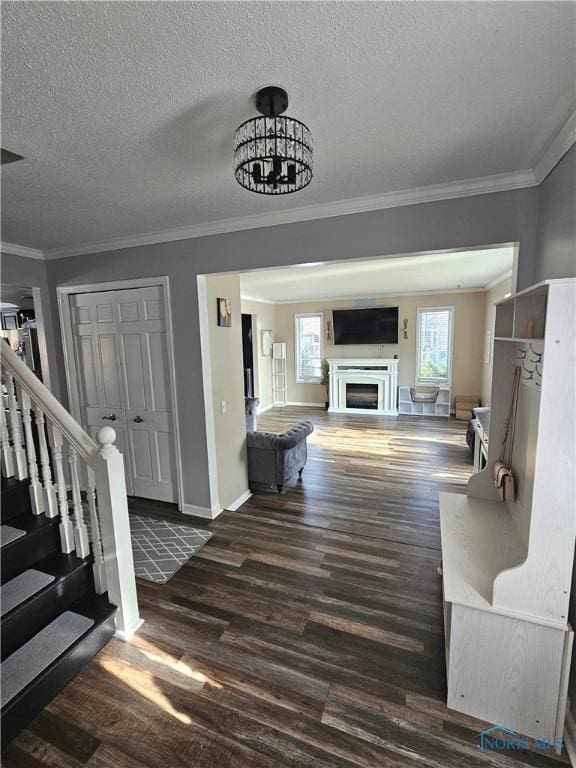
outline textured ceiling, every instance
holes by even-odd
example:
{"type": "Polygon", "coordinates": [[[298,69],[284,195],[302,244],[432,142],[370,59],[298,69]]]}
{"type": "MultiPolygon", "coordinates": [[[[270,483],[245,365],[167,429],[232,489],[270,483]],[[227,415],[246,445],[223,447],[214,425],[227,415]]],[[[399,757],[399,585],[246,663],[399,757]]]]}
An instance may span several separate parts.
{"type": "Polygon", "coordinates": [[[461,252],[422,254],[415,256],[371,260],[331,263],[315,266],[282,268],[247,272],[240,275],[242,296],[270,301],[305,301],[311,299],[326,299],[389,296],[403,293],[483,288],[497,278],[512,270],[513,260],[513,246],[461,252]]]}
{"type": "Polygon", "coordinates": [[[332,201],[530,168],[574,102],[574,3],[506,2],[2,2],[2,145],[26,159],[3,168],[3,240],[44,249],[332,201]],[[241,189],[232,176],[232,139],[235,126],[255,113],[251,98],[258,88],[273,83],[287,88],[291,102],[288,112],[311,126],[315,141],[315,178],[307,190],[280,199],[257,196],[241,189]]]}

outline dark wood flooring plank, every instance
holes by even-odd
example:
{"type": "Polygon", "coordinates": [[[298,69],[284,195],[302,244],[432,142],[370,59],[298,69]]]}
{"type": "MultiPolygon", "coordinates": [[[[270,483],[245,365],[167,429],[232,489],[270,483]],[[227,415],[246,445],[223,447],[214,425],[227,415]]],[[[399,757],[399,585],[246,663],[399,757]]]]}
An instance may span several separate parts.
{"type": "Polygon", "coordinates": [[[441,418],[349,416],[289,407],[268,411],[259,420],[259,429],[281,431],[306,417],[317,425],[309,440],[309,457],[302,482],[289,485],[281,495],[273,489],[256,492],[237,512],[225,512],[212,523],[180,515],[175,506],[131,498],[131,512],[211,529],[216,536],[165,585],[137,582],[144,625],[129,645],[113,640],[8,748],[2,759],[5,768],[36,768],[54,765],[64,768],[341,768],[556,768],[566,765],[566,757],[535,753],[480,753],[476,736],[485,723],[446,709],[441,584],[437,569],[440,559],[438,491],[463,492],[473,464],[465,442],[465,423],[441,418]]]}

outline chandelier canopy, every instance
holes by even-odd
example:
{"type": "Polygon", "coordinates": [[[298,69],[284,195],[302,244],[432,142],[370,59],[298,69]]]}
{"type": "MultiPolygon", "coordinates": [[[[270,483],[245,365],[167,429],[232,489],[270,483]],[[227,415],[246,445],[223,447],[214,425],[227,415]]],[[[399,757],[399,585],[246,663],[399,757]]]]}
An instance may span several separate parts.
{"type": "Polygon", "coordinates": [[[239,184],[246,189],[256,193],[270,195],[282,195],[297,191],[307,186],[312,179],[312,138],[309,128],[299,120],[286,116],[281,116],[288,106],[288,97],[286,91],[274,86],[259,90],[256,96],[256,107],[263,116],[250,119],[240,125],[235,133],[234,144],[234,175],[239,184]]]}

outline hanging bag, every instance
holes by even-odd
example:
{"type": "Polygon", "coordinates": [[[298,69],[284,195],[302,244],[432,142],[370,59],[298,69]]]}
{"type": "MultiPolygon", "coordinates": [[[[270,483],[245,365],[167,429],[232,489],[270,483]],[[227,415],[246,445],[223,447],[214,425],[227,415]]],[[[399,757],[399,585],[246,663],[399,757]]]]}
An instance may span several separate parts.
{"type": "Polygon", "coordinates": [[[494,478],[494,483],[502,500],[506,502],[513,502],[516,498],[515,479],[512,470],[512,460],[517,411],[521,369],[520,367],[516,367],[514,372],[511,399],[508,415],[506,419],[500,460],[496,461],[493,468],[494,478]]]}

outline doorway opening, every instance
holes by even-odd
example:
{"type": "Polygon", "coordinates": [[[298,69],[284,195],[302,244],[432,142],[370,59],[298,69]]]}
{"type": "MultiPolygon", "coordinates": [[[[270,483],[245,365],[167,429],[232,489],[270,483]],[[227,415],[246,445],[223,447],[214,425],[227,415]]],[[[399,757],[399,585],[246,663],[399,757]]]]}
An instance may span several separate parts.
{"type": "Polygon", "coordinates": [[[0,302],[0,337],[4,339],[43,383],[50,386],[46,345],[46,335],[44,325],[42,306],[39,287],[6,284],[2,284],[0,302]]]}
{"type": "Polygon", "coordinates": [[[248,314],[242,313],[241,319],[242,325],[242,349],[244,369],[244,391],[245,397],[254,397],[254,365],[253,342],[253,334],[252,315],[248,314]]]}

